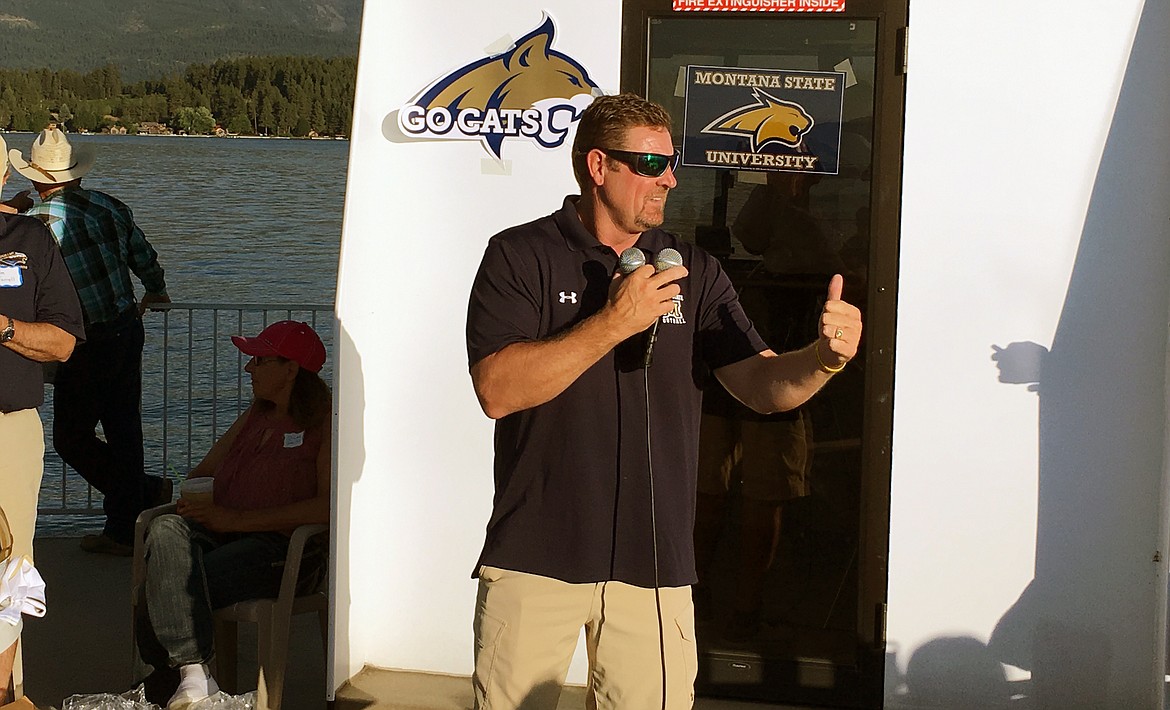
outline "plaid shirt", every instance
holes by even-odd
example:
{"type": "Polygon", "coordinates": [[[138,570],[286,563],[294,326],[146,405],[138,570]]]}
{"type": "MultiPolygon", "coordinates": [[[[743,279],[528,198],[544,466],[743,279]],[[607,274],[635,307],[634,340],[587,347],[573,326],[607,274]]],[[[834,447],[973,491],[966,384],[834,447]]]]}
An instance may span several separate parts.
{"type": "Polygon", "coordinates": [[[131,271],[137,276],[149,294],[166,294],[163,268],[159,265],[157,254],[135,222],[130,209],[120,201],[102,192],[75,187],[68,187],[53,193],[25,213],[39,219],[47,225],[57,241],[81,302],[86,327],[112,321],[137,304],[130,276],[131,271]]]}

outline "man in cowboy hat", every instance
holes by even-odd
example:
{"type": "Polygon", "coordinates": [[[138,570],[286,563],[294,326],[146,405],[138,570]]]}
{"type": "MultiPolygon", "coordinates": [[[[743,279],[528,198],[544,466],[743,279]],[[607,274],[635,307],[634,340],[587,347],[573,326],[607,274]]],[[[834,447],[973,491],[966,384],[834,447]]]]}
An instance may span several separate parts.
{"type": "MultiPolygon", "coordinates": [[[[7,518],[11,532],[11,557],[31,556],[39,488],[43,471],[44,437],[37,408],[43,401],[41,363],[68,359],[78,339],[84,336],[81,306],[57,245],[44,225],[33,219],[17,215],[13,207],[0,202],[0,440],[5,448],[0,461],[3,477],[0,487],[0,509],[7,518]]],[[[10,672],[18,692],[22,683],[20,661],[16,660],[17,644],[4,641],[0,650],[0,705],[5,704],[10,672]]],[[[4,139],[0,137],[0,190],[8,178],[4,139]]]]}
{"type": "Polygon", "coordinates": [[[141,385],[141,361],[144,337],[141,315],[150,304],[169,302],[163,271],[155,251],[134,221],[130,208],[103,192],[81,188],[81,179],[95,164],[91,145],[73,146],[55,125],[48,126],[34,141],[28,161],[15,149],[8,153],[14,169],[32,182],[41,201],[24,212],[45,222],[56,239],[78,293],[84,314],[85,343],[78,346],[69,362],[60,366],[55,379],[53,442],[58,455],[104,495],[106,522],[102,534],[84,536],[81,545],[87,551],[127,556],[131,554],[135,517],[145,508],[171,500],[170,481],[145,475],[140,405],[141,385]],[[140,279],[146,294],[137,302],[130,274],[140,279]],[[100,421],[105,435],[104,442],[94,431],[100,421]]]}

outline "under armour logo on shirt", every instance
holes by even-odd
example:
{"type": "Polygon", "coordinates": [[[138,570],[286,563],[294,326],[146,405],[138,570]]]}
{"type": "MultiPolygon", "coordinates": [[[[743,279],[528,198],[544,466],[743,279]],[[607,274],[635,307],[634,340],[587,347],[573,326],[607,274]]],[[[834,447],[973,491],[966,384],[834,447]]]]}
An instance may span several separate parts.
{"type": "Polygon", "coordinates": [[[570,303],[577,304],[577,292],[567,292],[561,291],[559,294],[560,303],[570,303]]]}

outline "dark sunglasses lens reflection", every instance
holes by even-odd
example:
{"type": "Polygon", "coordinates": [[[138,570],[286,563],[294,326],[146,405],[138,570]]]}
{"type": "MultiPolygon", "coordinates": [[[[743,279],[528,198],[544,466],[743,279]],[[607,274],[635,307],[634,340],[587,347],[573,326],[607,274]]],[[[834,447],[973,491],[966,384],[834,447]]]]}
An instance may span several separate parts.
{"type": "Polygon", "coordinates": [[[601,150],[611,157],[616,159],[626,164],[637,174],[647,177],[659,177],[665,173],[668,168],[676,170],[681,160],[681,152],[676,149],[672,155],[649,153],[636,153],[636,152],[602,148],[601,150]]]}
{"type": "Polygon", "coordinates": [[[661,176],[665,171],[669,163],[669,157],[657,154],[643,154],[638,156],[635,171],[644,176],[657,177],[661,176]]]}
{"type": "Polygon", "coordinates": [[[658,177],[665,173],[668,167],[673,171],[677,170],[681,157],[681,152],[677,150],[671,155],[648,153],[638,155],[634,168],[637,173],[649,177],[658,177]]]}

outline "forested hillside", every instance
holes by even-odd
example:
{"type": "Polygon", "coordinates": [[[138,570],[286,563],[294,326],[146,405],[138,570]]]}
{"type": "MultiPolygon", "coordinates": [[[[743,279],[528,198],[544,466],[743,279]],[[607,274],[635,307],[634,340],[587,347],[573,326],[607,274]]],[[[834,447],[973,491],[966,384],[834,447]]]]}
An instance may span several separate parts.
{"type": "Polygon", "coordinates": [[[252,56],[294,55],[327,57],[356,56],[362,0],[53,0],[3,0],[0,4],[0,68],[71,70],[84,73],[109,64],[118,68],[125,81],[135,81],[184,72],[189,64],[252,56]]]}
{"type": "Polygon", "coordinates": [[[110,65],[83,74],[70,70],[22,70],[0,69],[0,130],[40,131],[51,119],[74,131],[160,131],[159,123],[175,132],[207,135],[219,127],[231,134],[292,136],[321,135],[349,135],[356,75],[356,58],[284,57],[254,57],[191,65],[185,72],[156,80],[125,84],[117,67],[110,65]]]}

